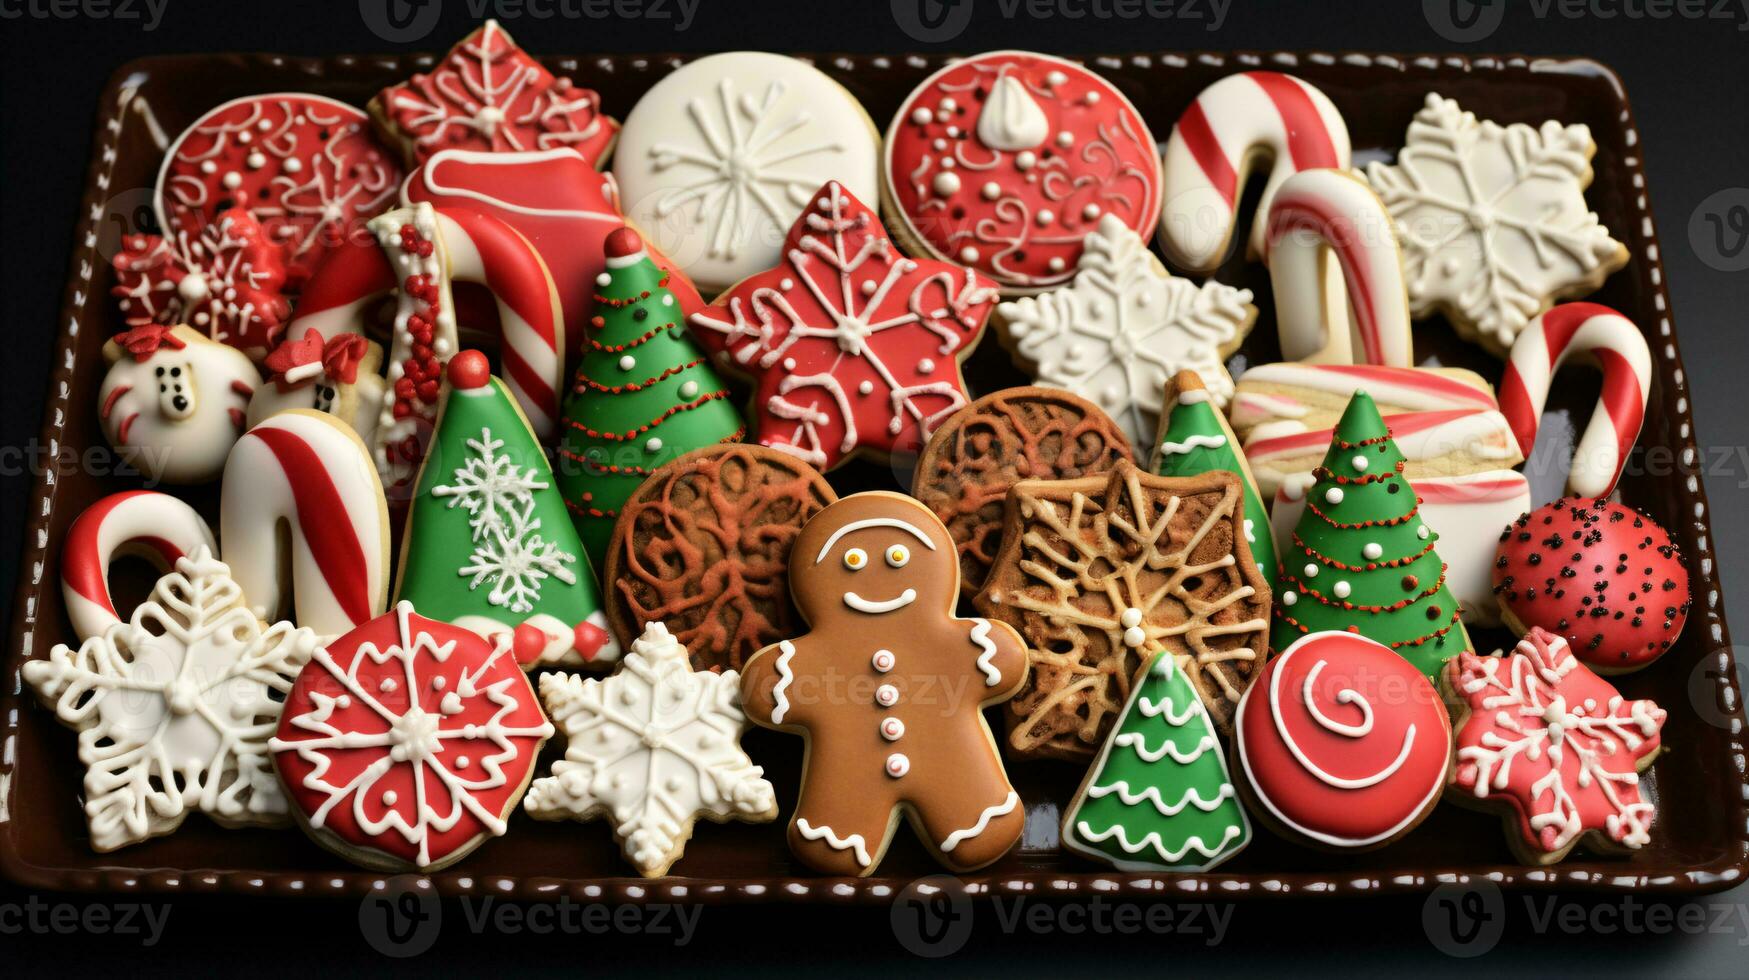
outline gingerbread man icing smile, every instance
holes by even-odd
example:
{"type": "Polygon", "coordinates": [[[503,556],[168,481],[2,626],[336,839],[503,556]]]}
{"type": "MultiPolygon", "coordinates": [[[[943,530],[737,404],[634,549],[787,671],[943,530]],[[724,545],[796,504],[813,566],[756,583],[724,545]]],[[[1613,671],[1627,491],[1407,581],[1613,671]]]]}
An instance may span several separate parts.
{"type": "Polygon", "coordinates": [[[959,578],[957,551],[944,525],[915,499],[889,492],[867,492],[831,504],[808,522],[795,542],[790,564],[793,599],[813,631],[760,650],[746,665],[741,686],[745,711],[759,725],[802,734],[810,743],[802,790],[789,830],[790,848],[802,862],[825,873],[862,876],[874,871],[904,815],[944,867],[966,872],[996,861],[1017,842],[1025,822],[1024,808],[1007,777],[980,709],[1014,696],[1026,678],[1027,662],[1021,637],[1005,624],[953,616],[959,578]]]}

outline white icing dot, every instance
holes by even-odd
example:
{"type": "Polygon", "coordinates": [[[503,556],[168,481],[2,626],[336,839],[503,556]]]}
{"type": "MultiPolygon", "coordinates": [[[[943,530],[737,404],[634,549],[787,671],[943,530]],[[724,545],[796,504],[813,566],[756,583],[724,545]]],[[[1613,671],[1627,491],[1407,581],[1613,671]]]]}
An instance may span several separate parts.
{"type": "Polygon", "coordinates": [[[1292,606],[1298,601],[1298,597],[1296,593],[1292,591],[1283,591],[1281,598],[1283,606],[1292,606]]]}
{"type": "Polygon", "coordinates": [[[1303,567],[1303,575],[1307,578],[1316,578],[1319,573],[1319,569],[1316,564],[1308,563],[1303,567]]]}
{"type": "Polygon", "coordinates": [[[780,290],[787,292],[795,288],[794,280],[786,277],[780,280],[779,284],[780,290]]]}
{"type": "Polygon", "coordinates": [[[959,191],[961,184],[959,176],[951,172],[944,171],[937,174],[933,179],[932,186],[936,194],[943,197],[950,196],[959,191]]]}
{"type": "Polygon", "coordinates": [[[1429,537],[1429,529],[1425,524],[1418,529],[1417,534],[1420,539],[1425,540],[1429,537]]]}
{"type": "Polygon", "coordinates": [[[658,437],[651,436],[646,442],[645,448],[648,453],[656,453],[661,451],[663,447],[663,441],[658,437]]]}
{"type": "Polygon", "coordinates": [[[893,778],[900,778],[908,774],[910,767],[910,762],[904,754],[894,753],[886,760],[886,773],[893,778]]]}
{"type": "Polygon", "coordinates": [[[1345,581],[1337,581],[1333,587],[1332,591],[1335,597],[1342,599],[1347,598],[1351,592],[1351,587],[1349,582],[1345,581]]]}
{"type": "Polygon", "coordinates": [[[398,802],[398,795],[395,790],[390,789],[384,791],[381,798],[384,805],[388,807],[392,807],[398,802]]]}
{"type": "Polygon", "coordinates": [[[1125,630],[1123,634],[1123,641],[1125,645],[1131,648],[1138,648],[1146,641],[1146,634],[1142,627],[1138,626],[1134,626],[1125,630]]]}
{"type": "Polygon", "coordinates": [[[447,679],[443,676],[435,676],[431,682],[431,686],[433,690],[441,691],[445,689],[447,685],[447,679]]]}
{"type": "Polygon", "coordinates": [[[1089,105],[1097,104],[1100,100],[1100,94],[1096,91],[1090,91],[1085,94],[1084,101],[1089,105]]]}
{"type": "Polygon", "coordinates": [[[893,685],[883,684],[875,691],[875,699],[878,704],[889,708],[899,701],[899,693],[893,685]]]}
{"type": "Polygon", "coordinates": [[[1017,154],[1015,161],[1016,167],[1022,171],[1027,171],[1032,169],[1036,164],[1037,160],[1036,156],[1032,151],[1028,150],[1017,154]]]}
{"type": "Polygon", "coordinates": [[[1056,273],[1060,273],[1066,269],[1066,265],[1065,261],[1061,256],[1051,258],[1047,264],[1049,271],[1056,273]]]}
{"type": "Polygon", "coordinates": [[[979,253],[977,249],[970,246],[966,246],[960,251],[959,256],[962,262],[969,264],[977,261],[979,257],[979,253]]]}
{"type": "Polygon", "coordinates": [[[466,768],[470,763],[470,758],[466,755],[458,755],[455,760],[455,766],[458,768],[466,768]]]}
{"type": "Polygon", "coordinates": [[[1120,615],[1120,625],[1127,629],[1138,626],[1141,623],[1143,614],[1139,608],[1133,607],[1128,607],[1120,615]]]}
{"type": "Polygon", "coordinates": [[[874,279],[865,279],[862,283],[860,288],[864,295],[871,295],[878,289],[878,285],[874,279]]]}
{"type": "Polygon", "coordinates": [[[265,155],[259,152],[253,152],[247,155],[245,162],[250,169],[259,169],[266,165],[266,159],[265,155]]]}
{"type": "Polygon", "coordinates": [[[782,362],[782,366],[785,371],[794,371],[796,366],[796,362],[794,358],[785,358],[782,362]]]}
{"type": "MultiPolygon", "coordinates": [[[[937,137],[932,142],[932,148],[937,151],[944,151],[947,147],[947,142],[944,138],[937,137]]],[[[951,168],[954,161],[950,159],[942,160],[941,165],[945,168],[951,168]]]]}
{"type": "Polygon", "coordinates": [[[919,107],[911,114],[911,121],[915,124],[920,126],[929,124],[933,121],[934,116],[930,109],[926,107],[919,107]]]}
{"type": "Polygon", "coordinates": [[[891,651],[882,649],[875,652],[871,659],[872,666],[877,672],[886,673],[892,670],[896,664],[896,657],[891,651]]]}
{"type": "Polygon", "coordinates": [[[1001,187],[996,181],[987,181],[981,188],[980,192],[982,197],[986,200],[996,200],[1001,194],[1001,187]]]}
{"type": "Polygon", "coordinates": [[[1101,214],[1101,210],[1097,204],[1089,203],[1082,209],[1082,216],[1084,220],[1089,221],[1097,219],[1101,214]]]}
{"type": "Polygon", "coordinates": [[[865,396],[871,394],[874,390],[874,384],[868,380],[864,380],[858,384],[858,393],[865,396]]]}
{"type": "Polygon", "coordinates": [[[1376,560],[1382,557],[1382,546],[1375,542],[1367,542],[1363,548],[1363,556],[1369,560],[1376,560]]]}
{"type": "Polygon", "coordinates": [[[1356,471],[1363,472],[1367,470],[1369,463],[1368,459],[1362,454],[1357,454],[1352,458],[1351,465],[1356,471]]]}
{"type": "Polygon", "coordinates": [[[240,174],[234,171],[226,173],[222,179],[223,186],[228,189],[235,189],[240,186],[242,179],[240,174]]]}
{"type": "Polygon", "coordinates": [[[936,364],[932,359],[924,358],[918,362],[917,369],[919,374],[929,374],[934,372],[936,368],[936,364]]]}
{"type": "Polygon", "coordinates": [[[602,272],[597,276],[595,281],[598,287],[606,287],[611,284],[612,278],[610,274],[606,272],[602,272]]]}
{"type": "Polygon", "coordinates": [[[1047,75],[1045,80],[1047,86],[1054,87],[1062,85],[1067,79],[1066,74],[1059,70],[1052,70],[1047,75]]]}
{"type": "Polygon", "coordinates": [[[201,172],[205,174],[214,174],[217,170],[217,164],[209,160],[201,162],[200,167],[201,172]]]}
{"type": "Polygon", "coordinates": [[[675,301],[673,295],[670,293],[665,293],[662,297],[662,305],[667,306],[673,306],[675,301]]]}
{"type": "Polygon", "coordinates": [[[302,171],[303,165],[302,161],[294,157],[286,159],[283,165],[284,172],[288,174],[296,174],[302,171]]]}
{"type": "Polygon", "coordinates": [[[955,98],[949,96],[943,98],[938,106],[942,114],[951,114],[958,110],[958,104],[955,98]]]}
{"type": "Polygon", "coordinates": [[[682,398],[691,399],[696,397],[699,392],[699,386],[697,382],[689,380],[680,385],[679,393],[682,398]]]}
{"type": "Polygon", "coordinates": [[[951,139],[959,139],[962,135],[962,131],[958,126],[948,125],[945,130],[946,136],[951,139]]]}
{"type": "Polygon", "coordinates": [[[883,720],[880,727],[881,734],[887,741],[896,741],[904,735],[905,727],[903,721],[896,717],[890,717],[883,720]]]}
{"type": "Polygon", "coordinates": [[[1035,216],[1036,223],[1041,226],[1048,226],[1054,220],[1055,216],[1054,212],[1047,208],[1038,211],[1035,216]]]}
{"type": "Polygon", "coordinates": [[[619,368],[623,371],[629,371],[635,368],[636,364],[636,359],[631,355],[627,354],[622,356],[618,362],[619,368]]]}
{"type": "Polygon", "coordinates": [[[1325,498],[1329,504],[1340,504],[1344,498],[1344,493],[1340,487],[1331,487],[1326,491],[1325,498]]]}
{"type": "Polygon", "coordinates": [[[1072,146],[1074,142],[1074,135],[1066,130],[1057,134],[1056,141],[1059,146],[1066,148],[1072,146]]]}

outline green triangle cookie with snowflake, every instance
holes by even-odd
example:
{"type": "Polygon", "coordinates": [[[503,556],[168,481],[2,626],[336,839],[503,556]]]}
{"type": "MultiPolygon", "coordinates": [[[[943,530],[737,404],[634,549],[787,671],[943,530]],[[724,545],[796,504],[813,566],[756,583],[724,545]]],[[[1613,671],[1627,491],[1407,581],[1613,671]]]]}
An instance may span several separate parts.
{"type": "Polygon", "coordinates": [[[1238,800],[1208,713],[1171,652],[1156,654],[1136,686],[1063,821],[1062,840],[1070,850],[1127,872],[1208,870],[1242,850],[1251,841],[1251,826],[1238,800]]]}
{"type": "Polygon", "coordinates": [[[1389,646],[1429,678],[1436,680],[1444,663],[1472,646],[1459,617],[1459,606],[1447,584],[1444,564],[1434,547],[1439,537],[1420,517],[1418,496],[1403,474],[1405,461],[1372,399],[1365,391],[1356,391],[1334,431],[1332,443],[1306,494],[1306,507],[1289,542],[1283,543],[1271,647],[1279,652],[1309,633],[1347,630],[1389,646]]]}
{"type": "Polygon", "coordinates": [[[562,437],[558,448],[561,485],[591,561],[601,569],[620,506],[653,470],[692,450],[739,439],[745,426],[725,387],[683,324],[681,308],[667,285],[669,273],[654,264],[637,233],[627,226],[608,233],[603,246],[607,267],[598,279],[595,297],[598,313],[590,322],[571,392],[563,407],[562,437]]]}
{"type": "Polygon", "coordinates": [[[451,359],[447,372],[449,382],[431,446],[418,475],[401,552],[397,599],[411,602],[420,614],[454,624],[490,638],[508,632],[514,639],[513,653],[525,669],[558,665],[573,666],[616,661],[621,651],[607,627],[597,583],[542,448],[501,380],[491,376],[484,354],[465,350],[451,359]]]}
{"type": "Polygon", "coordinates": [[[1240,478],[1243,501],[1243,527],[1251,555],[1274,594],[1277,589],[1277,555],[1268,514],[1237,440],[1221,411],[1211,401],[1209,392],[1197,372],[1186,370],[1175,375],[1167,384],[1159,433],[1156,442],[1155,474],[1170,477],[1190,477],[1213,471],[1231,471],[1240,478]]]}

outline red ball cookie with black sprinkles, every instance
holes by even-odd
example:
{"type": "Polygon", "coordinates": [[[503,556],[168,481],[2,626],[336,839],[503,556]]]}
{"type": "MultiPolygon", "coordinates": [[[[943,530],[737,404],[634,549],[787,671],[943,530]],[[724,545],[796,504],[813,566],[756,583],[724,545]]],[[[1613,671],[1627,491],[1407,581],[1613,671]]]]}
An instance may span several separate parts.
{"type": "Polygon", "coordinates": [[[1521,636],[1538,627],[1566,638],[1579,658],[1598,673],[1624,673],[1642,669],[1667,652],[1682,631],[1691,603],[1688,573],[1677,546],[1663,527],[1633,509],[1602,499],[1562,498],[1518,518],[1503,534],[1492,573],[1505,624],[1521,636]]]}
{"type": "Polygon", "coordinates": [[[914,253],[956,262],[994,278],[1005,293],[1029,293],[1066,282],[1074,275],[1084,239],[1108,213],[1149,239],[1160,203],[1160,164],[1154,140],[1136,108],[1109,82],[1075,62],[1027,52],[999,51],[959,60],[926,79],[905,101],[886,132],[883,195],[887,213],[901,215],[898,239],[914,253]]]}

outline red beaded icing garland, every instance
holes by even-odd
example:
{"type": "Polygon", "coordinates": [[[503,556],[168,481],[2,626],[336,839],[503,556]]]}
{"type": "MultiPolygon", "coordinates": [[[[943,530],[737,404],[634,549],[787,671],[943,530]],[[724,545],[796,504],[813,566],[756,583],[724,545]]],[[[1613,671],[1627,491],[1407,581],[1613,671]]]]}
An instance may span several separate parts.
{"type": "Polygon", "coordinates": [[[1520,634],[1539,627],[1569,640],[1578,658],[1602,673],[1619,673],[1643,668],[1664,654],[1680,635],[1691,603],[1688,573],[1678,548],[1665,529],[1633,509],[1602,499],[1562,498],[1520,517],[1502,535],[1493,572],[1494,589],[1507,624],[1520,634]]]}

